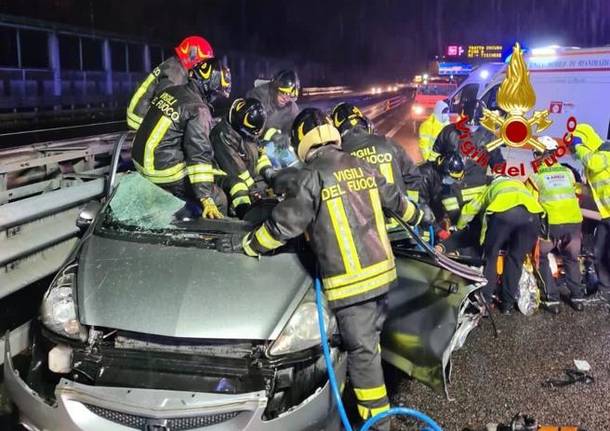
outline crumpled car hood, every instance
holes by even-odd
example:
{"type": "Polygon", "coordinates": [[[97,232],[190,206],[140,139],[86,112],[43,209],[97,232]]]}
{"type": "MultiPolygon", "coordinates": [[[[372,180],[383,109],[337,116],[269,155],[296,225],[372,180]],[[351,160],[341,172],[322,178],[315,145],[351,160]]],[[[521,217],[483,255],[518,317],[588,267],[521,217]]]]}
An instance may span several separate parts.
{"type": "Polygon", "coordinates": [[[275,339],[298,304],[313,283],[296,254],[288,253],[257,259],[238,254],[225,254],[213,250],[125,241],[92,235],[83,245],[79,258],[77,286],[79,320],[84,324],[165,336],[210,339],[237,339],[262,340],[275,339]]]}

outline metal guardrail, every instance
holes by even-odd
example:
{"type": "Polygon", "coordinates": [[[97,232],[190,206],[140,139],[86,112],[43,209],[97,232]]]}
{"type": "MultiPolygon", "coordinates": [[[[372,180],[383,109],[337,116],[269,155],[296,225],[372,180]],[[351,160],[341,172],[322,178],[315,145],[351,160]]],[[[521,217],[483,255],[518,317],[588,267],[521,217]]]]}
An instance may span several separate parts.
{"type": "Polygon", "coordinates": [[[362,112],[371,120],[373,120],[383,114],[389,111],[394,109],[403,104],[406,103],[407,99],[405,96],[395,96],[390,98],[369,106],[362,108],[362,112]]]}
{"type": "Polygon", "coordinates": [[[311,96],[330,95],[347,94],[353,91],[350,87],[344,86],[336,86],[334,87],[309,87],[303,88],[302,93],[303,96],[311,96]]]}
{"type": "Polygon", "coordinates": [[[109,161],[118,143],[124,141],[128,134],[122,133],[32,145],[0,151],[0,299],[57,271],[76,243],[78,231],[75,222],[82,205],[103,195],[107,187],[107,174],[109,170],[109,161]],[[34,170],[41,171],[41,180],[28,183],[28,177],[22,180],[26,185],[20,185],[19,176],[34,170]],[[48,179],[44,174],[52,171],[53,178],[48,179]],[[97,156],[104,156],[98,161],[97,156]]]}

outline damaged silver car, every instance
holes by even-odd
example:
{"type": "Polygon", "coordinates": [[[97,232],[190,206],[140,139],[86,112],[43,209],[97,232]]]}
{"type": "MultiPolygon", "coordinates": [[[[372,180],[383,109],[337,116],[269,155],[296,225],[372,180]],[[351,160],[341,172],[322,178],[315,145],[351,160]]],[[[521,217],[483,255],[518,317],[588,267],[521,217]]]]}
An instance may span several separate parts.
{"type": "MultiPolygon", "coordinates": [[[[86,209],[78,221],[86,230],[75,251],[53,281],[43,299],[39,319],[32,324],[32,345],[19,361],[12,361],[7,339],[4,373],[7,390],[19,411],[21,421],[29,430],[136,430],[157,431],[202,430],[337,430],[339,425],[321,351],[312,276],[313,258],[300,238],[290,242],[274,254],[258,259],[216,251],[215,244],[220,237],[249,231],[257,221],[221,220],[176,221],[174,215],[185,203],[134,174],[126,174],[100,210],[86,209]]],[[[399,286],[391,291],[389,317],[382,336],[384,359],[438,390],[446,386],[451,352],[460,346],[480,316],[472,294],[480,285],[446,271],[421,252],[405,244],[396,246],[399,286]]],[[[346,358],[331,309],[326,308],[324,317],[331,341],[334,366],[342,386],[346,381],[346,358]]]]}

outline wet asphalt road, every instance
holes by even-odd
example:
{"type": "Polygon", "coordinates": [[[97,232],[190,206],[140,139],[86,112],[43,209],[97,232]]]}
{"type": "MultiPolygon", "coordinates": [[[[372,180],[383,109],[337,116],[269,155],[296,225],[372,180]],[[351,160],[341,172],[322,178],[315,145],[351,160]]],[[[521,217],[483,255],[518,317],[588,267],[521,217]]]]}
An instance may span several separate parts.
{"type": "MultiPolygon", "coordinates": [[[[504,316],[494,313],[500,336],[495,339],[490,322],[486,320],[471,333],[464,348],[453,355],[452,383],[449,388],[450,401],[421,384],[398,373],[389,372],[387,378],[393,405],[403,405],[421,410],[433,417],[445,431],[460,431],[467,427],[473,430],[484,430],[487,423],[507,422],[519,412],[533,416],[542,424],[578,426],[587,431],[610,431],[610,313],[604,307],[590,305],[580,314],[565,306],[558,317],[541,311],[530,317],[519,314],[504,316]],[[591,373],[595,380],[591,385],[577,383],[566,387],[552,388],[542,387],[546,379],[564,379],[564,368],[574,368],[573,359],[585,359],[591,366],[591,373]]],[[[396,420],[397,429],[404,431],[418,429],[396,420]]]]}

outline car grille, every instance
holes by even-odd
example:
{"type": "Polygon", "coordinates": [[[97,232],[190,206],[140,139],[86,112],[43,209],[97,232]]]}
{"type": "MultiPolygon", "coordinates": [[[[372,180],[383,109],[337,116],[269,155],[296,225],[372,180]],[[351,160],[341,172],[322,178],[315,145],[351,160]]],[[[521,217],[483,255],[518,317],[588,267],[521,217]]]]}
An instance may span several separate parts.
{"type": "Polygon", "coordinates": [[[240,411],[223,413],[200,416],[157,419],[125,413],[96,406],[88,404],[84,404],[89,410],[98,416],[110,421],[130,428],[147,431],[152,430],[182,431],[215,425],[233,419],[242,412],[240,411]]]}

